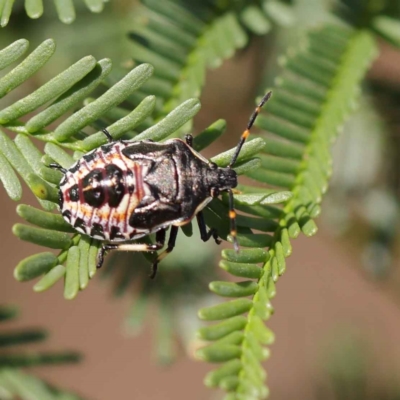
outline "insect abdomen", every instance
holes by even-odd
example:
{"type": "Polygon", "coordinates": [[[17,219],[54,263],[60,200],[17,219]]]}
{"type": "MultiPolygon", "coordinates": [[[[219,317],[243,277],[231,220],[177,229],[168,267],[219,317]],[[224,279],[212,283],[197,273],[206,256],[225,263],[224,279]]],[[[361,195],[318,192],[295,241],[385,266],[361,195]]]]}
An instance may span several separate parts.
{"type": "Polygon", "coordinates": [[[80,232],[98,239],[114,241],[128,240],[139,233],[141,233],[129,226],[129,217],[140,202],[143,196],[142,166],[124,158],[120,153],[120,144],[116,144],[106,152],[100,149],[85,156],[66,173],[64,181],[60,185],[60,205],[62,213],[65,219],[80,232]]]}

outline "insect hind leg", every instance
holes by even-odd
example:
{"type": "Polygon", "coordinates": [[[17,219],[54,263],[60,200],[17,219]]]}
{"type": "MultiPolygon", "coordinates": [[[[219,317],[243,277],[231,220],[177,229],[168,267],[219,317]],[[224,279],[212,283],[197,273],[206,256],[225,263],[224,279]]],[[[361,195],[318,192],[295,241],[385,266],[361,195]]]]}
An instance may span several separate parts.
{"type": "Polygon", "coordinates": [[[150,275],[150,279],[154,279],[156,275],[158,266],[158,263],[162,260],[174,249],[178,232],[178,227],[174,226],[171,226],[171,228],[168,242],[167,247],[164,251],[159,254],[156,259],[152,266],[152,271],[150,275]]]}
{"type": "Polygon", "coordinates": [[[114,250],[125,251],[139,251],[137,252],[146,251],[155,251],[159,250],[164,246],[165,240],[165,228],[156,233],[156,243],[152,244],[148,244],[132,243],[110,244],[103,244],[99,251],[97,258],[97,265],[96,263],[97,268],[101,268],[104,262],[104,258],[107,252],[114,250]]]}

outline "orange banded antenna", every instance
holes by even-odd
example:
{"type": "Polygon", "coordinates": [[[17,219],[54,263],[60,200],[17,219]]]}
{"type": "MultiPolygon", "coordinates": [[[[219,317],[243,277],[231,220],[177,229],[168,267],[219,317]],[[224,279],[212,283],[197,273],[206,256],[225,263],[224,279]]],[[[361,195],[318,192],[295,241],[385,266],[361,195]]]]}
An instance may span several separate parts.
{"type": "Polygon", "coordinates": [[[272,91],[268,91],[264,96],[258,105],[253,112],[251,116],[247,125],[247,127],[242,134],[233,156],[230,163],[229,162],[228,168],[232,168],[236,162],[236,161],[241,150],[246,140],[250,134],[250,131],[257,117],[265,103],[270,99],[272,95],[272,91]]]}

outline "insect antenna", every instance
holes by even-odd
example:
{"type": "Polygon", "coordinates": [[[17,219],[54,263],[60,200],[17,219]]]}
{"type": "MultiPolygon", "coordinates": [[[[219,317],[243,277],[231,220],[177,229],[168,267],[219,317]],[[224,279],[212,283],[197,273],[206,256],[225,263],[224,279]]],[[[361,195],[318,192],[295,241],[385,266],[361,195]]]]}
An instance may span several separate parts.
{"type": "MultiPolygon", "coordinates": [[[[266,102],[271,98],[272,92],[268,91],[264,96],[258,105],[253,112],[250,118],[246,128],[242,134],[239,142],[236,148],[230,163],[226,168],[232,168],[236,162],[240,152],[244,144],[250,133],[250,131],[261,109],[266,102]]],[[[233,193],[231,189],[227,190],[229,197],[229,208],[230,230],[230,234],[233,240],[234,248],[236,252],[239,252],[239,246],[237,238],[236,219],[236,213],[234,207],[234,200],[233,193]]]]}
{"type": "Polygon", "coordinates": [[[272,94],[271,90],[264,95],[264,96],[252,114],[247,125],[247,127],[242,134],[231,161],[227,167],[232,168],[233,167],[244,144],[250,133],[250,131],[260,111],[263,106],[270,98],[272,94]]]}
{"type": "Polygon", "coordinates": [[[231,189],[228,190],[229,202],[229,209],[230,229],[230,234],[233,240],[234,247],[235,253],[239,252],[239,246],[237,238],[236,219],[236,213],[234,209],[234,200],[233,193],[231,189]]]}

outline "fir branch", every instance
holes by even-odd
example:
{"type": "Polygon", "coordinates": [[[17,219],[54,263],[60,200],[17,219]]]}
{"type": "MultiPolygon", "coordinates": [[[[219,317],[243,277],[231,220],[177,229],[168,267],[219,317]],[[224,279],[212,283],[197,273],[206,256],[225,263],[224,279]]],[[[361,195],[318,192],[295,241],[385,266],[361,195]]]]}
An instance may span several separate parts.
{"type": "MultiPolygon", "coordinates": [[[[72,23],[75,19],[76,15],[75,8],[72,0],[53,0],[58,16],[61,22],[68,24],[72,23]]],[[[32,19],[37,19],[41,17],[44,11],[43,0],[24,0],[24,6],[27,16],[32,19]]],[[[12,12],[15,0],[0,0],[0,27],[5,27],[8,25],[12,12]]],[[[94,13],[98,13],[102,12],[104,5],[109,0],[83,0],[89,10],[94,13]]]]}
{"type": "MultiPolygon", "coordinates": [[[[270,15],[291,15],[291,10],[281,4],[277,6],[264,1],[263,8],[259,6],[258,1],[244,2],[228,2],[223,4],[215,1],[203,2],[197,4],[174,0],[166,0],[162,2],[151,0],[142,0],[142,6],[138,11],[138,17],[130,34],[135,63],[148,62],[155,66],[155,75],[135,93],[135,100],[139,101],[151,92],[159,98],[156,107],[156,119],[164,116],[185,100],[192,97],[198,97],[204,84],[206,69],[219,67],[223,61],[234,56],[236,52],[246,46],[249,40],[249,31],[259,35],[265,33],[271,29],[270,15]]],[[[181,130],[190,131],[190,121],[181,130]]]]}
{"type": "Polygon", "coordinates": [[[269,205],[251,205],[237,201],[237,208],[255,216],[275,220],[270,229],[272,235],[239,233],[238,240],[242,247],[252,247],[236,254],[231,250],[223,250],[220,266],[232,274],[248,280],[237,282],[211,282],[210,290],[224,297],[238,297],[238,299],[200,310],[199,315],[202,319],[223,321],[198,330],[199,338],[214,342],[199,350],[198,355],[201,359],[224,364],[207,375],[205,382],[209,387],[219,387],[228,393],[226,399],[251,399],[266,398],[268,390],[264,383],[266,375],[261,364],[270,354],[266,347],[274,341],[274,335],[264,324],[273,311],[271,300],[276,294],[275,284],[286,268],[285,258],[292,253],[290,238],[295,238],[302,232],[307,236],[315,235],[317,229],[314,219],[319,215],[322,196],[326,191],[331,169],[330,148],[344,120],[352,109],[360,91],[360,85],[376,52],[375,43],[369,33],[335,26],[326,26],[308,35],[306,46],[282,59],[284,71],[276,81],[278,86],[273,90],[274,96],[255,123],[269,133],[261,158],[261,167],[247,174],[260,183],[272,185],[291,191],[293,196],[286,200],[282,208],[269,205]],[[258,263],[263,263],[261,270],[258,263]]]}
{"type": "MultiPolygon", "coordinates": [[[[59,352],[18,351],[12,350],[15,346],[27,344],[45,340],[47,336],[47,332],[42,329],[32,328],[31,329],[0,331],[0,399],[19,399],[23,400],[36,399],[41,399],[54,400],[59,399],[62,394],[72,400],[79,400],[78,396],[60,390],[50,386],[34,376],[21,372],[17,368],[71,363],[75,363],[81,359],[78,353],[69,351],[59,352]]],[[[8,306],[0,306],[0,322],[4,322],[16,318],[17,314],[17,308],[8,306]]]]}

